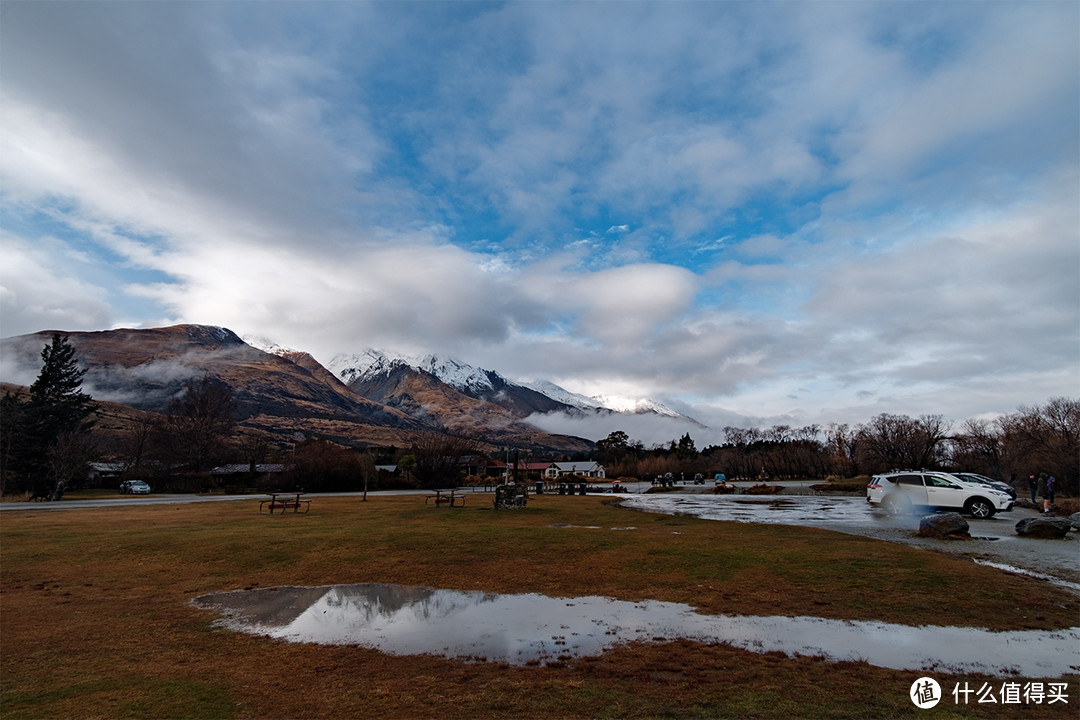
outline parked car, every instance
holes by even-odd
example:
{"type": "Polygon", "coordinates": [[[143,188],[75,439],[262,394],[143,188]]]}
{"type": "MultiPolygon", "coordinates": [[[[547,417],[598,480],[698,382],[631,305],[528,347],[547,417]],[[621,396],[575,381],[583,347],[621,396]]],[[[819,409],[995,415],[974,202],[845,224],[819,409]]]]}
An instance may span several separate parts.
{"type": "Polygon", "coordinates": [[[1017,497],[1016,491],[1013,487],[1006,483],[992,479],[986,476],[974,473],[960,472],[955,472],[951,474],[967,482],[991,487],[1009,495],[1014,502],[1017,497]]]}
{"type": "Polygon", "coordinates": [[[151,494],[151,487],[145,482],[140,480],[128,480],[122,482],[119,489],[120,494],[151,494]]]}
{"type": "Polygon", "coordinates": [[[985,485],[969,483],[949,473],[924,471],[897,471],[873,476],[867,487],[867,501],[872,506],[881,507],[891,514],[907,514],[917,509],[964,511],[977,519],[990,518],[997,512],[1012,510],[1012,499],[1005,493],[985,485]]]}

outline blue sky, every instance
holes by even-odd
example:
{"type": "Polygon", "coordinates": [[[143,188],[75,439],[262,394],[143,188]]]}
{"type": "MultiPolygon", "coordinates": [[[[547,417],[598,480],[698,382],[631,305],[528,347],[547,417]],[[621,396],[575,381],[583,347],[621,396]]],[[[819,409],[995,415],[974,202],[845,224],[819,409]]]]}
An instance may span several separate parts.
{"type": "MultiPolygon", "coordinates": [[[[322,360],[367,348],[444,353],[519,379],[543,378],[582,393],[658,398],[710,424],[862,422],[881,412],[985,418],[1080,391],[1080,7],[1075,2],[863,3],[596,2],[576,3],[122,3],[7,2],[0,5],[0,223],[5,261],[0,269],[0,334],[203,322],[309,351],[322,360]]],[[[608,428],[552,427],[602,438],[608,428]]],[[[643,441],[662,441],[669,430],[639,429],[643,441]]]]}

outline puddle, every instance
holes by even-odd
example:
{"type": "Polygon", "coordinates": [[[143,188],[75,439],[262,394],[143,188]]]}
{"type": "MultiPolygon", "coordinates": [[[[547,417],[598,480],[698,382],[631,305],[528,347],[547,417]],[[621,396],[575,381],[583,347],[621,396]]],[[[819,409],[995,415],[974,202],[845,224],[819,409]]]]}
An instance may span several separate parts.
{"type": "Polygon", "coordinates": [[[470,661],[494,661],[516,665],[549,664],[599,654],[615,646],[635,641],[654,642],[686,638],[703,642],[720,642],[753,651],[827,657],[832,660],[860,660],[885,668],[985,674],[998,676],[1055,677],[1080,670],[1080,628],[1055,632],[1035,631],[991,632],[979,629],[946,627],[912,627],[882,623],[841,621],[809,617],[769,617],[701,615],[688,605],[655,601],[627,602],[602,597],[554,598],[536,594],[505,595],[380,584],[358,584],[315,587],[263,588],[205,595],[192,601],[199,608],[216,611],[224,617],[215,624],[234,630],[294,642],[358,645],[397,655],[434,654],[470,661]]]}

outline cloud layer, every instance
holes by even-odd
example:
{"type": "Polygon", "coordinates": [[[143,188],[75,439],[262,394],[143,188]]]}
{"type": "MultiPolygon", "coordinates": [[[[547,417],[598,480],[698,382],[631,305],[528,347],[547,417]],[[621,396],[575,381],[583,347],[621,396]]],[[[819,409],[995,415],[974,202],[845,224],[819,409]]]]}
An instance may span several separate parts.
{"type": "Polygon", "coordinates": [[[328,357],[372,346],[411,352],[442,351],[513,377],[550,379],[578,392],[658,397],[711,424],[740,418],[799,422],[862,421],[879,412],[940,413],[959,420],[1080,392],[1080,116],[1080,12],[1074,3],[955,3],[910,5],[885,3],[521,3],[371,4],[7,2],[0,6],[0,205],[5,262],[0,270],[0,329],[5,336],[45,329],[75,330],[190,322],[221,325],[328,357]]]}

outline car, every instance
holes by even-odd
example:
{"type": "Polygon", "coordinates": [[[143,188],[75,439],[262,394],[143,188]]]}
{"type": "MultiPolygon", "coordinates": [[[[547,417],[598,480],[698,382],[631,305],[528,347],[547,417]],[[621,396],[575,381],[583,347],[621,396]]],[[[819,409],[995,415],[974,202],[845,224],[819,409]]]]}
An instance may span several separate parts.
{"type": "Polygon", "coordinates": [[[1017,497],[1016,489],[1006,483],[975,473],[961,472],[953,472],[951,474],[967,482],[991,487],[1008,494],[1014,502],[1017,497]]]}
{"type": "Polygon", "coordinates": [[[967,482],[949,473],[934,471],[919,471],[906,470],[874,475],[867,487],[867,502],[874,507],[879,507],[894,515],[907,514],[916,509],[964,511],[976,519],[990,518],[997,512],[1004,512],[1012,509],[1013,501],[1007,494],[988,486],[967,482]]]}
{"type": "Polygon", "coordinates": [[[128,480],[121,483],[119,490],[120,494],[151,494],[151,487],[145,482],[140,480],[128,480]]]}

